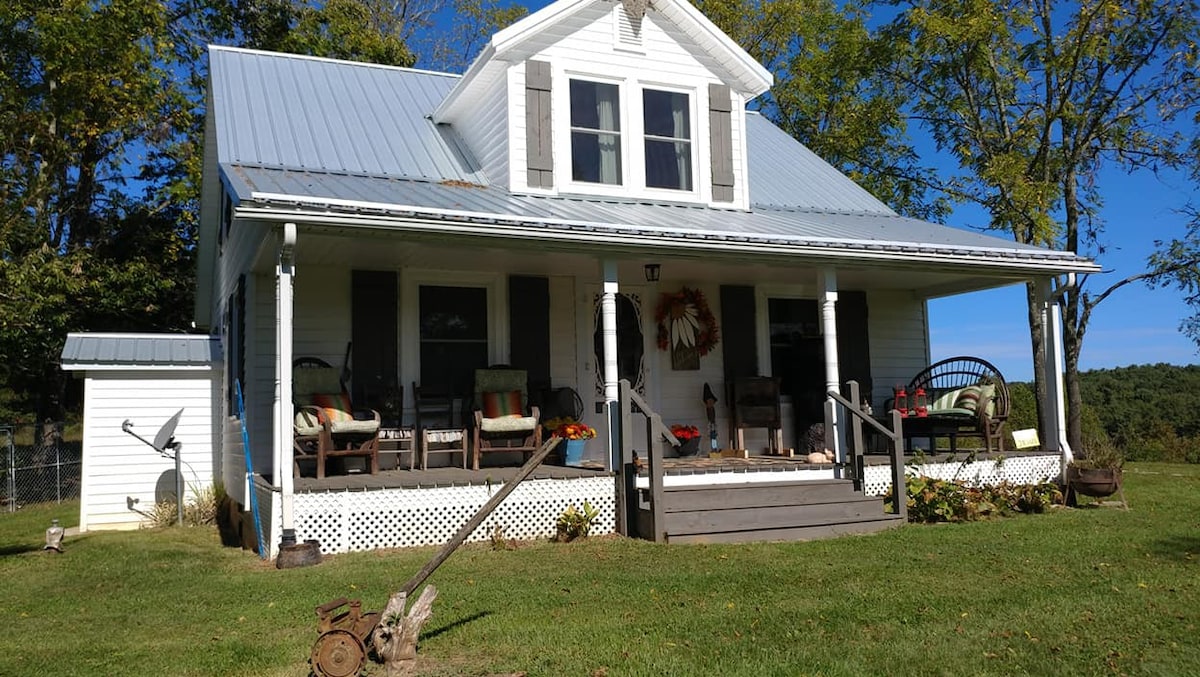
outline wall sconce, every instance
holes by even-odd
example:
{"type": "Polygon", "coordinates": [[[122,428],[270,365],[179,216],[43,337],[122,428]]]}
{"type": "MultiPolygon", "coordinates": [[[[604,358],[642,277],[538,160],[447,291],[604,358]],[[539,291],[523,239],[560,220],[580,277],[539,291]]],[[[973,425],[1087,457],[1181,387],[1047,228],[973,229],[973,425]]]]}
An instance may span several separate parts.
{"type": "Polygon", "coordinates": [[[660,278],[660,274],[661,266],[658,264],[645,264],[644,269],[645,280],[648,282],[658,282],[660,278]]]}

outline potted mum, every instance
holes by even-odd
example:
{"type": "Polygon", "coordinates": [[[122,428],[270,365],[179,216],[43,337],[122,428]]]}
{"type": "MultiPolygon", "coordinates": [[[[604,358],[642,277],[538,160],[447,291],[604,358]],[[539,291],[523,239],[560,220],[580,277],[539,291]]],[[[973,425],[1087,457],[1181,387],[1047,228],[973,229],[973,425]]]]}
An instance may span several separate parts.
{"type": "Polygon", "coordinates": [[[699,442],[700,432],[697,426],[679,424],[675,424],[670,427],[671,433],[679,440],[680,445],[676,447],[676,451],[679,456],[691,456],[697,454],[699,442]]]}
{"type": "Polygon", "coordinates": [[[596,430],[586,424],[570,419],[564,419],[557,426],[552,429],[552,435],[563,439],[565,442],[564,465],[580,466],[583,460],[584,447],[587,440],[596,437],[596,430]]]}

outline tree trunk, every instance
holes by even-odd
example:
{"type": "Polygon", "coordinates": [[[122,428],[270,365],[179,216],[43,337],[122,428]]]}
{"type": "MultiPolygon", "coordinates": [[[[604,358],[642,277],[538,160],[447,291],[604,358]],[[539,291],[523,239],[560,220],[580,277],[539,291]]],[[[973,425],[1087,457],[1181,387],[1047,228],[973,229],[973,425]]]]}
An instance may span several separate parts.
{"type": "Polygon", "coordinates": [[[417,644],[422,627],[432,615],[432,605],[437,596],[436,586],[427,585],[406,615],[405,611],[407,594],[404,590],[394,593],[390,598],[372,635],[371,641],[377,653],[384,663],[387,677],[405,677],[414,674],[417,653],[417,644]]]}
{"type": "MultiPolygon", "coordinates": [[[[1063,320],[1065,375],[1067,402],[1067,440],[1073,451],[1082,450],[1082,399],[1080,389],[1078,368],[1084,332],[1080,289],[1067,289],[1063,320]]],[[[1065,231],[1067,250],[1078,254],[1080,215],[1075,164],[1069,163],[1063,178],[1063,202],[1065,218],[1065,231]]]]}

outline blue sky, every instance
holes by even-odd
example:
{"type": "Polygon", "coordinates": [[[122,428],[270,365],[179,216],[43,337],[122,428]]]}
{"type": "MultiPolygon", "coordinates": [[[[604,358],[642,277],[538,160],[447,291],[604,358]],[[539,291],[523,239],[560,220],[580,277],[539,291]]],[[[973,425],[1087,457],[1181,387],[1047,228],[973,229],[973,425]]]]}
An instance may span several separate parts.
{"type": "MultiPolygon", "coordinates": [[[[1117,171],[1103,171],[1097,180],[1106,202],[1098,216],[1106,229],[1101,241],[1109,248],[1097,261],[1106,271],[1090,278],[1086,288],[1096,295],[1115,282],[1144,270],[1146,258],[1154,251],[1154,241],[1182,237],[1186,231],[1187,219],[1177,211],[1195,197],[1195,188],[1184,175],[1171,172],[1158,177],[1149,172],[1130,175],[1117,171]]],[[[1197,346],[1178,331],[1179,324],[1190,312],[1177,289],[1152,289],[1141,283],[1133,283],[1114,293],[1095,309],[1085,336],[1080,362],[1081,370],[1159,363],[1200,364],[1197,346]]],[[[930,303],[931,358],[935,360],[961,354],[975,355],[991,361],[1011,381],[1032,380],[1032,359],[1023,284],[1001,289],[936,300],[930,303]]],[[[963,205],[945,222],[954,227],[977,228],[987,223],[985,212],[963,205]]],[[[524,3],[531,13],[549,4],[549,0],[532,0],[524,3]]],[[[922,156],[927,164],[944,167],[944,159],[928,153],[922,156]]]]}

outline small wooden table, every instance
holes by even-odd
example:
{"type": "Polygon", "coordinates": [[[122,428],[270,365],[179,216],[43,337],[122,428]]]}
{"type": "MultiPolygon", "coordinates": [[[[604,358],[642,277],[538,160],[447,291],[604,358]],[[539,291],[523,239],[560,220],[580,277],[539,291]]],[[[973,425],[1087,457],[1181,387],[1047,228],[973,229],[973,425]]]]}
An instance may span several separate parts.
{"type": "Polygon", "coordinates": [[[957,436],[967,428],[973,428],[974,419],[935,416],[925,417],[909,417],[902,418],[902,427],[906,452],[912,450],[911,442],[913,437],[930,438],[931,451],[936,450],[936,437],[945,436],[950,439],[950,453],[957,453],[957,436]]]}

